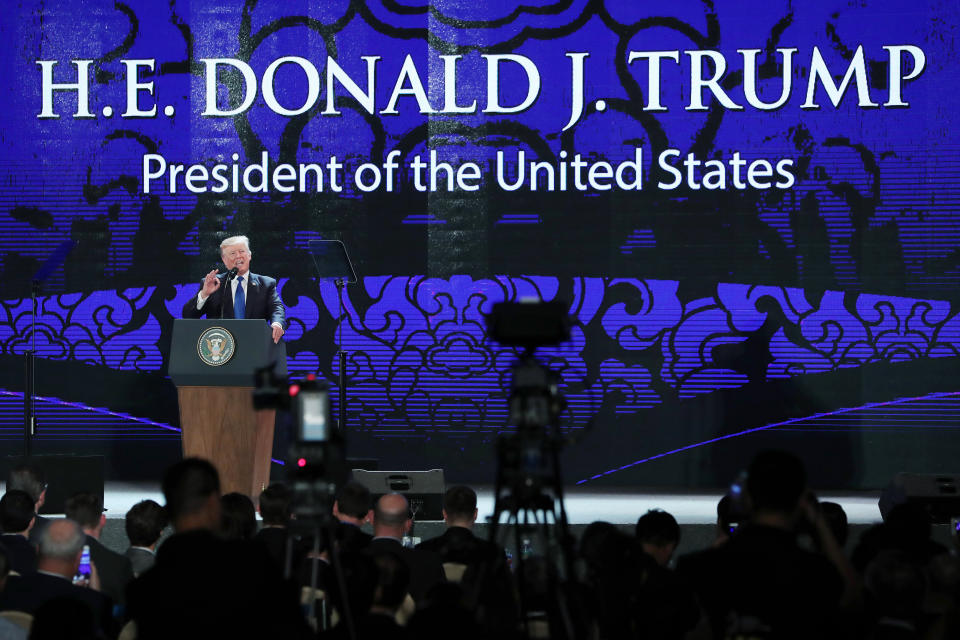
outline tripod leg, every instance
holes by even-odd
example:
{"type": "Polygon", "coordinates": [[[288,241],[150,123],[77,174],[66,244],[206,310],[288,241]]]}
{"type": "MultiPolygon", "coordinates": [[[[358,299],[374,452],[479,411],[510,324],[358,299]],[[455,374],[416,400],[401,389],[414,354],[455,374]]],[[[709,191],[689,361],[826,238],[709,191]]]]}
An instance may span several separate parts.
{"type": "Polygon", "coordinates": [[[350,640],[357,640],[357,632],[355,626],[352,609],[349,600],[343,568],[340,556],[335,545],[335,525],[331,520],[323,530],[327,540],[327,546],[337,583],[337,587],[341,595],[341,604],[343,611],[344,623],[346,626],[350,640]]]}

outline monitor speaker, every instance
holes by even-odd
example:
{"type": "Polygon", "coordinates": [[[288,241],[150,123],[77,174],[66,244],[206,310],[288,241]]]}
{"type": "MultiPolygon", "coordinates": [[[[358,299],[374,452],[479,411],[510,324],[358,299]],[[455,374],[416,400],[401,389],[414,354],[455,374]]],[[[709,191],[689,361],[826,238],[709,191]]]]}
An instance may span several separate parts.
{"type": "Polygon", "coordinates": [[[38,512],[42,514],[63,514],[66,499],[77,492],[89,492],[104,497],[104,456],[48,455],[35,455],[30,457],[9,457],[2,459],[2,477],[5,483],[9,471],[21,464],[28,463],[41,471],[47,485],[45,502],[38,512]]]}
{"type": "Polygon", "coordinates": [[[892,508],[903,503],[919,504],[929,515],[932,523],[937,524],[951,523],[951,519],[960,517],[960,475],[946,474],[926,474],[898,473],[883,491],[879,500],[879,507],[884,520],[892,508]]]}
{"type": "Polygon", "coordinates": [[[445,490],[444,474],[442,469],[437,469],[422,471],[372,471],[360,469],[353,469],[353,479],[370,490],[374,502],[387,493],[402,493],[408,500],[414,519],[418,521],[436,521],[443,520],[442,514],[443,498],[445,490]]]}

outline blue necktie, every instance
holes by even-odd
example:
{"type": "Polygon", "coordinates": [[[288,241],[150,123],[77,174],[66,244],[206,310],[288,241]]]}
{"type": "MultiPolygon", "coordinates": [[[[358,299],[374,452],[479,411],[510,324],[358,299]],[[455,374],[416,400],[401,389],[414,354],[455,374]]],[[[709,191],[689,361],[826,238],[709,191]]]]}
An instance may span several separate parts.
{"type": "Polygon", "coordinates": [[[245,297],[243,287],[243,276],[238,276],[237,281],[237,285],[234,302],[234,318],[241,319],[245,318],[245,297]]]}

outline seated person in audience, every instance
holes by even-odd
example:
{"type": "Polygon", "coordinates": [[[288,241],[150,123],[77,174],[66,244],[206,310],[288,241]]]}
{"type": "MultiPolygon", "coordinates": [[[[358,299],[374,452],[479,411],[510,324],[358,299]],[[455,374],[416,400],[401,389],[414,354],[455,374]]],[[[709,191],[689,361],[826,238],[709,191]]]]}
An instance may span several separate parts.
{"type": "Polygon", "coordinates": [[[100,640],[104,637],[98,633],[96,622],[88,607],[74,599],[58,597],[47,601],[36,610],[30,631],[29,640],[61,640],[69,638],[69,640],[100,640]]]}
{"type": "Polygon", "coordinates": [[[679,542],[681,533],[679,525],[673,515],[658,509],[649,511],[638,519],[635,530],[636,537],[645,552],[654,558],[661,567],[668,567],[679,542]]]}
{"type": "Polygon", "coordinates": [[[447,529],[442,535],[420,543],[417,548],[435,552],[439,554],[443,562],[467,564],[502,560],[506,567],[506,557],[504,551],[495,544],[486,540],[478,538],[472,532],[478,515],[476,493],[468,486],[452,486],[445,492],[442,512],[447,529]]]}
{"type": "MultiPolygon", "coordinates": [[[[344,552],[343,557],[344,583],[347,590],[347,602],[356,638],[405,638],[406,634],[396,621],[398,611],[408,592],[409,569],[396,555],[389,552],[374,554],[355,552],[344,552]]],[[[345,612],[345,605],[335,584],[328,594],[332,606],[337,612],[339,619],[338,624],[319,636],[324,639],[344,640],[350,637],[348,619],[345,612]]]]}
{"type": "Polygon", "coordinates": [[[251,499],[243,494],[235,492],[221,496],[221,536],[227,540],[252,540],[256,533],[256,509],[251,499]]]}
{"type": "Polygon", "coordinates": [[[947,553],[947,548],[932,539],[932,526],[929,515],[921,505],[907,502],[893,506],[885,515],[883,523],[872,527],[862,534],[852,554],[852,563],[862,574],[873,559],[884,551],[898,551],[904,558],[920,567],[925,567],[936,556],[947,553]]]}
{"type": "Polygon", "coordinates": [[[817,638],[828,636],[836,628],[840,606],[855,588],[855,578],[825,523],[807,499],[806,476],[802,462],[792,454],[780,451],[766,451],[757,455],[749,466],[745,490],[749,516],[724,545],[681,557],[678,563],[678,571],[695,590],[710,621],[714,637],[817,638]],[[798,525],[804,518],[821,539],[825,554],[808,551],[799,546],[796,538],[798,525]]]}
{"type": "MultiPolygon", "coordinates": [[[[416,548],[437,553],[447,569],[452,570],[451,565],[466,570],[453,581],[459,582],[464,592],[464,603],[486,624],[495,624],[505,628],[514,628],[519,613],[515,595],[515,588],[504,550],[495,543],[476,537],[472,531],[478,515],[476,493],[468,486],[452,486],[445,492],[442,511],[447,530],[440,536],[420,543],[416,548]]],[[[455,578],[448,572],[448,579],[455,578]]]]}
{"type": "MultiPolygon", "coordinates": [[[[847,515],[840,504],[834,502],[824,501],[820,501],[819,506],[820,512],[838,545],[841,549],[845,548],[848,538],[848,532],[849,528],[847,515]]],[[[819,543],[818,538],[814,542],[819,543]]]]}
{"type": "Polygon", "coordinates": [[[354,481],[345,484],[339,491],[333,506],[333,514],[339,523],[336,529],[336,535],[338,547],[341,552],[351,552],[360,550],[372,540],[373,536],[361,530],[361,526],[372,522],[373,516],[372,501],[370,491],[363,485],[354,481]]]}
{"type": "MultiPolygon", "coordinates": [[[[36,572],[26,575],[9,577],[5,588],[0,598],[0,610],[21,611],[33,614],[44,604],[57,598],[68,598],[77,600],[87,606],[100,630],[110,636],[115,635],[116,627],[112,618],[112,601],[93,587],[75,585],[73,581],[79,566],[83,547],[86,543],[86,537],[79,525],[70,519],[51,519],[41,538],[36,572]]],[[[96,586],[95,576],[91,583],[96,586]]]]}
{"type": "Polygon", "coordinates": [[[370,608],[366,616],[362,618],[357,630],[359,637],[382,638],[385,632],[394,636],[401,630],[396,621],[396,615],[408,592],[410,577],[410,572],[406,564],[394,553],[374,553],[373,558],[376,569],[377,580],[370,608]]]}
{"type": "Polygon", "coordinates": [[[262,526],[254,539],[263,545],[278,568],[285,569],[287,565],[287,552],[288,544],[292,544],[290,560],[291,568],[299,566],[305,553],[302,542],[290,532],[289,527],[292,515],[291,509],[292,493],[284,483],[273,483],[262,491],[259,497],[258,510],[262,519],[262,526]]]}
{"type": "Polygon", "coordinates": [[[924,610],[927,588],[927,577],[922,569],[897,550],[884,550],[870,562],[865,575],[865,596],[868,637],[875,639],[894,640],[908,640],[932,637],[926,627],[927,617],[924,610]]]}
{"type": "Polygon", "coordinates": [[[631,638],[637,636],[633,631],[643,612],[639,610],[639,586],[654,565],[653,559],[643,552],[638,541],[620,530],[611,523],[598,521],[587,526],[581,536],[579,554],[583,564],[582,593],[583,606],[595,631],[586,635],[597,635],[601,638],[631,638]]]}
{"type": "MultiPolygon", "coordinates": [[[[18,625],[5,619],[0,616],[0,639],[5,640],[27,640],[27,632],[18,625]]],[[[0,598],[5,588],[10,569],[6,550],[1,542],[0,545],[0,598]]]]}
{"type": "Polygon", "coordinates": [[[730,537],[739,525],[740,519],[733,512],[732,498],[728,493],[721,498],[717,505],[717,512],[716,535],[712,546],[717,547],[722,545],[728,541],[730,537]]]}
{"type": "Polygon", "coordinates": [[[31,498],[34,504],[34,511],[37,515],[29,537],[30,541],[35,547],[39,545],[39,539],[49,520],[38,514],[45,502],[47,486],[45,475],[42,469],[28,462],[24,462],[11,468],[7,475],[6,486],[6,491],[17,490],[25,491],[31,498]]]}
{"type": "Polygon", "coordinates": [[[131,563],[134,576],[138,576],[153,566],[155,560],[156,548],[163,530],[167,524],[167,518],[162,506],[152,500],[143,500],[132,507],[127,513],[125,519],[125,530],[131,546],[124,553],[131,563]]]}
{"type": "MultiPolygon", "coordinates": [[[[426,607],[417,610],[406,625],[406,631],[409,637],[419,640],[447,640],[450,636],[450,631],[456,629],[456,640],[488,640],[492,638],[499,640],[517,640],[521,637],[519,625],[515,622],[513,626],[500,631],[478,624],[476,613],[463,602],[463,595],[459,585],[451,583],[434,588],[426,607]]],[[[573,639],[587,636],[574,634],[573,639]]],[[[531,630],[531,635],[535,637],[535,631],[531,630]]]]}
{"type": "Polygon", "coordinates": [[[402,539],[411,528],[412,521],[407,500],[402,494],[385,494],[378,500],[374,509],[374,539],[365,547],[364,552],[374,555],[379,553],[390,552],[397,554],[406,564],[410,572],[409,592],[415,603],[425,601],[427,595],[433,586],[446,582],[440,557],[435,553],[420,549],[411,549],[403,546],[402,539]]]}
{"type": "Polygon", "coordinates": [[[645,628],[649,637],[679,638],[696,626],[701,617],[696,598],[689,586],[670,569],[670,564],[681,538],[681,530],[675,518],[669,513],[655,508],[640,517],[635,528],[635,536],[644,552],[656,562],[656,566],[648,568],[647,580],[642,584],[641,597],[647,608],[645,628]]]}
{"type": "Polygon", "coordinates": [[[91,562],[98,572],[101,591],[117,604],[125,604],[125,588],[133,578],[132,562],[126,557],[109,549],[98,541],[106,522],[101,495],[87,492],[79,492],[67,499],[65,506],[65,516],[81,525],[86,537],[86,544],[89,545],[91,562]]]}
{"type": "Polygon", "coordinates": [[[697,625],[700,615],[694,594],[676,575],[643,550],[642,542],[607,522],[596,522],[589,525],[582,535],[580,547],[585,569],[585,592],[583,598],[601,638],[682,638],[697,625]]]}
{"type": "Polygon", "coordinates": [[[6,547],[10,570],[14,571],[21,575],[35,571],[37,559],[35,547],[29,541],[29,535],[35,521],[34,502],[26,492],[18,490],[9,490],[0,500],[0,541],[6,547]]]}
{"type": "Polygon", "coordinates": [[[230,638],[301,638],[309,635],[309,630],[301,614],[296,586],[284,581],[263,547],[249,540],[224,541],[218,534],[221,523],[220,483],[217,471],[207,460],[188,458],[171,467],[165,474],[162,485],[167,512],[175,531],[158,549],[155,566],[132,582],[128,590],[127,614],[136,624],[138,640],[165,639],[181,637],[230,638]]]}
{"type": "Polygon", "coordinates": [[[960,557],[952,553],[938,555],[932,559],[925,572],[928,586],[924,603],[924,620],[927,631],[926,638],[930,639],[934,638],[947,639],[960,638],[960,557]]]}

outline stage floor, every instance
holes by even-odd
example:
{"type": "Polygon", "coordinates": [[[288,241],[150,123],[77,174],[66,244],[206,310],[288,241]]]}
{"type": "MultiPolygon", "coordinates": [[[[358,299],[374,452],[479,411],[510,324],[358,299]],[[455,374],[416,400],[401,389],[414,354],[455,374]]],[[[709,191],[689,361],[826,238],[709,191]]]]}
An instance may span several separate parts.
{"type": "MultiPolygon", "coordinates": [[[[600,520],[618,524],[632,524],[647,510],[658,508],[671,513],[680,524],[711,524],[716,522],[716,505],[721,497],[720,493],[654,491],[650,492],[623,490],[598,491],[570,490],[564,500],[570,524],[586,524],[600,520]]],[[[110,482],[105,488],[105,505],[108,519],[123,518],[131,506],[140,500],[152,499],[163,505],[163,498],[158,485],[110,482]]],[[[850,524],[868,524],[880,522],[881,518],[877,503],[880,492],[836,493],[825,492],[819,499],[839,503],[847,514],[850,524]]],[[[479,516],[478,520],[483,521],[493,513],[493,492],[491,487],[477,487],[479,516]]]]}

